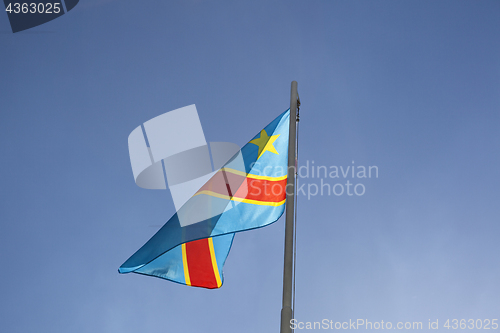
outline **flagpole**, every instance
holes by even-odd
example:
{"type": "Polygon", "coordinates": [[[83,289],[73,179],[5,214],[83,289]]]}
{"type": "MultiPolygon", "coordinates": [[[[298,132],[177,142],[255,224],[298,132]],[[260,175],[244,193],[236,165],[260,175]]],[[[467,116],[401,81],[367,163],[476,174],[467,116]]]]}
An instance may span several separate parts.
{"type": "Polygon", "coordinates": [[[296,162],[296,119],[298,94],[296,81],[292,81],[291,86],[290,111],[289,141],[288,154],[288,170],[286,190],[285,240],[284,253],[283,291],[281,317],[281,326],[280,333],[292,333],[290,322],[293,316],[292,303],[293,264],[293,246],[294,224],[295,174],[296,162]]]}

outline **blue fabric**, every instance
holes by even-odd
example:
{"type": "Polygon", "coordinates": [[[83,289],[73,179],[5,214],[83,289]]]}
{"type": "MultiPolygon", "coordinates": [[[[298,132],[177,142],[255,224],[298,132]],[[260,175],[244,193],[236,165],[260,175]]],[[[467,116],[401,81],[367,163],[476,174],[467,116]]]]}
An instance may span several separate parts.
{"type": "MultiPolygon", "coordinates": [[[[156,276],[182,283],[184,279],[182,272],[182,254],[180,250],[180,245],[194,240],[213,237],[217,261],[220,271],[230,248],[233,237],[233,233],[266,226],[278,220],[284,211],[285,205],[273,206],[260,205],[244,202],[235,202],[209,196],[197,195],[188,200],[185,205],[181,207],[150,240],[128,259],[119,269],[120,273],[134,272],[156,276]],[[207,206],[201,210],[226,204],[226,209],[218,210],[222,213],[186,226],[181,226],[179,216],[195,215],[200,209],[201,201],[207,206]],[[215,236],[228,235],[231,237],[219,238],[215,236]]],[[[268,136],[278,136],[273,143],[277,154],[267,150],[258,158],[259,147],[255,144],[250,142],[244,146],[239,154],[243,159],[243,166],[238,162],[237,155],[223,167],[230,168],[249,174],[276,177],[286,176],[287,167],[289,132],[289,110],[287,110],[269,124],[264,129],[268,136]]],[[[261,131],[253,139],[263,136],[261,131]]]]}

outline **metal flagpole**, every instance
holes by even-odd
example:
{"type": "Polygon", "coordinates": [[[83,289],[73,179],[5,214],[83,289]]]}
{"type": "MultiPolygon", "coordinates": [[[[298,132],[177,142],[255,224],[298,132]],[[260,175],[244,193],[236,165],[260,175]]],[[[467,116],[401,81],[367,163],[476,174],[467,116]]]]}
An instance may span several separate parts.
{"type": "Polygon", "coordinates": [[[290,113],[289,139],[288,156],[288,170],[286,190],[286,208],[284,262],[283,285],[283,297],[281,315],[281,333],[292,333],[290,322],[293,316],[292,307],[293,259],[294,212],[295,187],[296,135],[296,119],[298,95],[296,81],[292,81],[291,86],[290,113]]]}

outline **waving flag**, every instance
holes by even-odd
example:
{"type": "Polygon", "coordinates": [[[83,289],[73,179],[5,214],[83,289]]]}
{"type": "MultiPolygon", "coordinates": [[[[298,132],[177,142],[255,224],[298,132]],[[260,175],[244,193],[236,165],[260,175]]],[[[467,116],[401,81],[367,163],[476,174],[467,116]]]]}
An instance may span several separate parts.
{"type": "Polygon", "coordinates": [[[167,222],[157,233],[119,268],[120,273],[133,272],[162,278],[189,285],[210,288],[219,288],[223,283],[222,269],[233,240],[234,233],[265,226],[278,220],[284,211],[286,194],[287,158],[289,135],[289,111],[286,111],[274,120],[252,139],[203,185],[167,222]]]}

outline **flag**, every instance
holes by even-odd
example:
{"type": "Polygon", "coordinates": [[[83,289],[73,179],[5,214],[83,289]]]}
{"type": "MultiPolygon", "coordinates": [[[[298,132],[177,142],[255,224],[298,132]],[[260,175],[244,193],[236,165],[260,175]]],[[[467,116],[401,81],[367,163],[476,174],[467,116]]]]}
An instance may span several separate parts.
{"type": "Polygon", "coordinates": [[[265,127],[220,169],[169,219],[161,229],[119,268],[119,273],[127,273],[131,272],[154,276],[193,286],[209,288],[219,288],[223,281],[222,269],[233,240],[234,233],[265,226],[277,221],[284,211],[286,194],[288,142],[289,142],[289,109],[265,127]]]}

